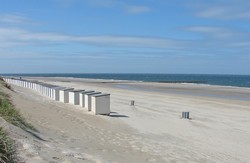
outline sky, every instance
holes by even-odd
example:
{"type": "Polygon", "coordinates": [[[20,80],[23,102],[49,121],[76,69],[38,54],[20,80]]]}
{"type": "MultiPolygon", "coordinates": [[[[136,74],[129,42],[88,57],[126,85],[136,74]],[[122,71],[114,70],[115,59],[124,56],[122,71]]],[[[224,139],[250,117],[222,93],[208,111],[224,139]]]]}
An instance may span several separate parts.
{"type": "Polygon", "coordinates": [[[168,73],[201,74],[250,74],[250,0],[244,0],[138,0],[21,0],[0,0],[0,73],[168,73]]]}

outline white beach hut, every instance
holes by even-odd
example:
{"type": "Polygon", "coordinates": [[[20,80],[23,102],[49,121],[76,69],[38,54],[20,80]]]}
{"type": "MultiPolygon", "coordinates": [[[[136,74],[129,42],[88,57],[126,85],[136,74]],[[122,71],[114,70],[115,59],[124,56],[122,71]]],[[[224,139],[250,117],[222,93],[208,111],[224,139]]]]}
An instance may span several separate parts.
{"type": "Polygon", "coordinates": [[[48,97],[49,97],[49,88],[47,84],[45,85],[44,86],[45,93],[43,94],[48,97]]]}
{"type": "Polygon", "coordinates": [[[24,88],[28,87],[27,86],[27,81],[23,81],[24,84],[23,85],[24,88]]]}
{"type": "Polygon", "coordinates": [[[25,87],[24,86],[25,81],[23,80],[19,80],[21,81],[20,84],[21,87],[25,87]]]}
{"type": "Polygon", "coordinates": [[[51,96],[51,85],[46,84],[45,86],[46,92],[46,94],[45,95],[50,98],[51,96]]]}
{"type": "Polygon", "coordinates": [[[62,90],[66,88],[64,87],[56,87],[52,88],[53,92],[52,90],[53,95],[53,99],[57,101],[60,101],[60,90],[62,90]]]}
{"type": "Polygon", "coordinates": [[[37,82],[33,82],[33,90],[37,91],[37,82]]]}
{"type": "Polygon", "coordinates": [[[5,82],[12,84],[12,79],[10,78],[4,78],[5,82]]]}
{"type": "Polygon", "coordinates": [[[44,87],[41,83],[40,85],[40,93],[43,94],[44,94],[44,87]]]}
{"type": "Polygon", "coordinates": [[[109,115],[110,113],[110,94],[96,94],[91,97],[91,111],[96,115],[100,114],[103,115],[109,115]]]}
{"type": "Polygon", "coordinates": [[[81,107],[85,107],[85,99],[84,95],[88,93],[92,93],[96,91],[90,90],[86,91],[80,92],[79,99],[79,103],[81,107]]]}
{"type": "Polygon", "coordinates": [[[46,87],[43,83],[42,85],[42,94],[45,95],[46,95],[46,87]]]}
{"type": "Polygon", "coordinates": [[[59,97],[60,95],[59,99],[61,102],[68,103],[69,101],[69,91],[74,90],[74,88],[64,88],[66,89],[59,90],[59,97]]]}
{"type": "Polygon", "coordinates": [[[42,83],[39,82],[37,86],[37,88],[38,92],[42,94],[43,93],[42,90],[42,83]]]}
{"type": "Polygon", "coordinates": [[[56,87],[57,87],[57,86],[49,84],[46,85],[47,89],[47,95],[48,97],[53,99],[53,88],[56,87]]]}
{"type": "Polygon", "coordinates": [[[10,78],[8,82],[8,83],[13,84],[15,84],[15,80],[11,78],[10,78]]]}
{"type": "Polygon", "coordinates": [[[28,88],[29,86],[29,81],[26,80],[25,83],[25,88],[28,88]]]}
{"type": "Polygon", "coordinates": [[[30,88],[30,83],[31,82],[27,81],[27,88],[30,88]]]}
{"type": "Polygon", "coordinates": [[[85,90],[71,90],[73,91],[69,91],[69,103],[75,105],[79,105],[80,104],[79,101],[79,96],[80,92],[83,92],[85,90]]]}
{"type": "Polygon", "coordinates": [[[84,107],[89,111],[91,111],[91,96],[98,94],[101,94],[101,92],[94,92],[90,93],[84,94],[85,101],[83,102],[85,102],[85,106],[84,107]]]}
{"type": "Polygon", "coordinates": [[[21,86],[22,88],[23,82],[22,80],[18,80],[17,84],[20,88],[21,86]]]}
{"type": "Polygon", "coordinates": [[[44,93],[44,87],[41,83],[40,85],[40,91],[43,96],[44,93]]]}
{"type": "Polygon", "coordinates": [[[29,89],[32,89],[32,84],[33,84],[31,80],[29,83],[29,89]]]}
{"type": "Polygon", "coordinates": [[[32,89],[35,90],[35,87],[36,83],[34,82],[32,82],[32,89]]]}
{"type": "Polygon", "coordinates": [[[30,89],[31,87],[31,82],[29,81],[27,81],[27,88],[30,89]]]}
{"type": "Polygon", "coordinates": [[[28,81],[24,81],[26,82],[25,88],[28,88],[29,86],[29,82],[28,81]]]}
{"type": "Polygon", "coordinates": [[[53,99],[53,89],[52,88],[56,86],[52,85],[50,86],[49,87],[49,98],[53,99]]]}

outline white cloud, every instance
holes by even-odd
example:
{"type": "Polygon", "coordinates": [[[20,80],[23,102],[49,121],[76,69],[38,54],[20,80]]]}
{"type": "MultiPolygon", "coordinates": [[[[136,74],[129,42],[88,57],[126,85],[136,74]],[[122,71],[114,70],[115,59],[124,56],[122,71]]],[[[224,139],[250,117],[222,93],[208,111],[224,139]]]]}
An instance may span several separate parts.
{"type": "Polygon", "coordinates": [[[5,15],[0,15],[0,22],[11,23],[19,24],[21,23],[25,23],[30,22],[28,21],[30,20],[25,17],[19,15],[13,14],[3,14],[5,15]]]}
{"type": "Polygon", "coordinates": [[[42,45],[40,44],[66,43],[70,43],[74,42],[92,45],[98,46],[117,47],[131,47],[154,48],[162,48],[177,47],[180,43],[173,40],[158,38],[147,37],[127,36],[116,36],[108,35],[86,36],[79,36],[60,34],[57,33],[35,32],[14,28],[10,29],[11,28],[0,28],[0,47],[10,47],[18,45],[32,45],[37,44],[42,45]]]}
{"type": "Polygon", "coordinates": [[[166,49],[171,50],[184,51],[182,52],[193,50],[197,51],[201,48],[204,49],[209,48],[213,48],[217,49],[222,48],[230,48],[245,47],[249,45],[249,44],[245,42],[249,42],[249,33],[242,33],[235,31],[223,28],[216,27],[198,26],[194,26],[185,28],[186,31],[198,33],[205,37],[201,40],[194,40],[190,41],[178,40],[174,40],[162,38],[131,36],[100,35],[90,36],[79,36],[62,34],[58,33],[38,32],[34,32],[26,30],[15,28],[0,28],[0,48],[9,49],[20,46],[29,47],[47,47],[56,44],[59,49],[65,44],[75,44],[90,45],[99,47],[116,48],[137,48],[166,49]]]}
{"type": "Polygon", "coordinates": [[[62,5],[65,6],[70,6],[73,4],[85,3],[85,4],[96,7],[109,8],[114,8],[119,9],[122,11],[124,11],[131,14],[136,14],[149,12],[153,9],[151,7],[143,5],[130,5],[130,3],[119,0],[81,0],[54,0],[57,1],[62,5]]]}
{"type": "Polygon", "coordinates": [[[218,27],[204,26],[193,26],[185,28],[185,30],[198,33],[204,34],[207,37],[205,38],[209,38],[213,37],[215,39],[225,40],[226,39],[230,39],[234,38],[234,39],[242,37],[243,38],[246,33],[244,33],[237,31],[238,32],[229,29],[227,28],[218,27]]]}
{"type": "Polygon", "coordinates": [[[51,59],[51,60],[55,59],[59,60],[72,59],[102,59],[107,58],[110,56],[102,52],[103,53],[98,53],[76,52],[66,53],[63,51],[58,50],[58,51],[37,52],[27,51],[12,51],[0,50],[0,58],[3,59],[26,59],[24,60],[31,59],[51,59]]]}
{"type": "Polygon", "coordinates": [[[128,6],[126,7],[125,8],[126,12],[133,14],[144,13],[149,12],[153,9],[147,6],[128,6]]]}
{"type": "Polygon", "coordinates": [[[249,20],[250,16],[250,12],[249,9],[250,5],[250,1],[248,0],[227,0],[229,1],[221,0],[217,0],[209,2],[193,0],[189,0],[192,1],[187,5],[191,8],[195,10],[195,11],[194,15],[203,18],[207,18],[225,20],[239,20],[237,19],[249,20]]]}
{"type": "Polygon", "coordinates": [[[245,48],[250,49],[250,41],[244,41],[240,42],[232,43],[231,46],[234,47],[245,48]]]}
{"type": "Polygon", "coordinates": [[[248,8],[246,11],[246,9],[231,7],[211,7],[197,13],[197,16],[205,18],[225,19],[249,19],[250,17],[250,12],[248,8]]]}
{"type": "Polygon", "coordinates": [[[89,4],[100,7],[113,7],[118,6],[122,4],[120,1],[116,0],[86,0],[89,4]]]}
{"type": "Polygon", "coordinates": [[[75,3],[76,0],[54,0],[58,2],[63,6],[66,7],[68,7],[75,3]]]}
{"type": "Polygon", "coordinates": [[[190,26],[192,27],[187,27],[186,30],[193,31],[193,32],[197,32],[212,33],[219,32],[223,30],[224,30],[224,29],[216,27],[202,26],[190,26]]]}

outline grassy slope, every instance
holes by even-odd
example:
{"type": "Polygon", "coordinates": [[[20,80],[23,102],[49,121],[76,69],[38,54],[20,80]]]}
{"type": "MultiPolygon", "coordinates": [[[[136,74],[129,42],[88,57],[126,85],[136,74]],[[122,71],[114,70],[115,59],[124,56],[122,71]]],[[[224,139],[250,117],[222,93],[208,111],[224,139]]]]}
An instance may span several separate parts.
{"type": "Polygon", "coordinates": [[[15,109],[15,108],[11,102],[11,101],[8,95],[3,92],[3,87],[5,87],[9,89],[11,89],[7,84],[0,80],[0,117],[4,118],[7,122],[8,122],[25,130],[29,129],[34,130],[35,130],[33,126],[25,121],[25,120],[21,115],[19,111],[15,109]]]}
{"type": "MultiPolygon", "coordinates": [[[[17,111],[11,102],[11,101],[9,97],[3,90],[6,89],[10,89],[11,91],[11,87],[2,80],[0,76],[0,116],[8,122],[23,129],[24,130],[29,130],[27,129],[35,130],[33,126],[26,122],[24,118],[23,118],[18,110],[17,111]]],[[[0,125],[0,163],[2,163],[17,162],[15,158],[15,150],[14,143],[3,130],[0,125]]]]}
{"type": "Polygon", "coordinates": [[[0,126],[0,162],[3,163],[9,163],[9,162],[13,163],[17,162],[16,158],[16,154],[15,150],[14,141],[8,137],[8,135],[4,132],[2,128],[0,126]]]}

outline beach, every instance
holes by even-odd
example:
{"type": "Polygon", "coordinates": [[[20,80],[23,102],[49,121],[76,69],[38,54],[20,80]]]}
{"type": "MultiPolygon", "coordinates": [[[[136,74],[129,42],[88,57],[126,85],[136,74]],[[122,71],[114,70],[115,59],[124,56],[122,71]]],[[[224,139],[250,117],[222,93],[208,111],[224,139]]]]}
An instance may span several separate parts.
{"type": "Polygon", "coordinates": [[[12,85],[15,92],[8,92],[12,98],[14,104],[21,112],[39,131],[40,141],[32,137],[21,138],[20,134],[17,140],[24,145],[20,152],[21,156],[25,158],[27,162],[46,162],[50,161],[59,162],[174,162],[250,162],[250,127],[250,88],[245,88],[201,85],[197,84],[163,83],[144,82],[113,80],[107,80],[54,77],[24,77],[24,79],[79,89],[94,90],[111,94],[111,112],[110,116],[93,115],[79,106],[70,105],[54,101],[34,91],[16,86],[12,85]],[[181,114],[184,110],[190,112],[190,119],[181,119],[181,114]],[[135,101],[135,106],[130,105],[132,100],[135,101]]]}

